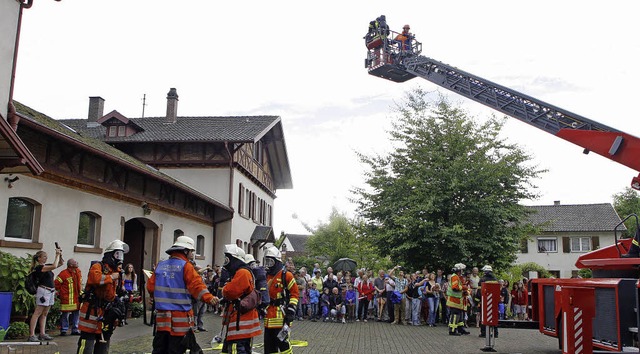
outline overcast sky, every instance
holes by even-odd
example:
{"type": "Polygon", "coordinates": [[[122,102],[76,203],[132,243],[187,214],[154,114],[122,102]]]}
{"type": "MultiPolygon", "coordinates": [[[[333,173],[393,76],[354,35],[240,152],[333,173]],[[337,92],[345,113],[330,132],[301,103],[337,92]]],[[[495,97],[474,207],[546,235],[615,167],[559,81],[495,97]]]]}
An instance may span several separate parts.
{"type": "MultiPolygon", "coordinates": [[[[166,93],[174,86],[179,94],[178,116],[253,115],[279,115],[282,119],[295,189],[276,191],[274,232],[304,233],[299,220],[314,225],[327,219],[333,205],[350,216],[355,208],[348,200],[351,188],[363,184],[362,169],[354,152],[381,153],[389,150],[388,130],[394,117],[390,107],[402,100],[405,92],[419,86],[430,91],[439,90],[481,120],[494,112],[417,77],[401,85],[368,75],[364,65],[366,50],[363,39],[369,22],[384,13],[391,28],[399,31],[405,23],[423,44],[424,55],[639,137],[637,105],[640,81],[640,25],[637,1],[424,1],[278,1],[62,0],[37,0],[24,14],[13,98],[56,119],[87,117],[89,95],[104,97],[106,113],[114,109],[131,119],[142,116],[142,96],[146,94],[145,116],[163,116],[166,112],[166,93]]],[[[612,202],[612,195],[625,189],[637,172],[594,154],[584,155],[579,147],[511,118],[503,133],[509,141],[516,142],[535,157],[534,163],[549,171],[537,182],[541,198],[524,204],[551,204],[558,199],[564,204],[612,202]]]]}

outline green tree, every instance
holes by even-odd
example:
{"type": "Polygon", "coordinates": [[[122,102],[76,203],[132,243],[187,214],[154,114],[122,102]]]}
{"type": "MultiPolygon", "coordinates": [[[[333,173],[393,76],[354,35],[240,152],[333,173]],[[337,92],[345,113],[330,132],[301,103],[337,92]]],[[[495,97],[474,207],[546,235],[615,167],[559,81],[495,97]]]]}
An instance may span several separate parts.
{"type": "Polygon", "coordinates": [[[308,240],[306,245],[309,255],[307,259],[300,259],[301,262],[311,265],[317,261],[328,261],[329,266],[333,264],[340,258],[350,258],[356,261],[358,268],[362,268],[377,269],[381,267],[385,269],[389,267],[391,263],[388,257],[382,257],[377,253],[377,249],[370,244],[368,239],[362,236],[362,222],[358,220],[351,220],[344,214],[333,208],[326,223],[321,223],[315,228],[304,225],[312,234],[308,240]]]}
{"type": "Polygon", "coordinates": [[[428,102],[426,92],[419,88],[407,93],[405,102],[397,105],[396,110],[398,117],[389,135],[397,148],[387,155],[359,155],[361,162],[367,166],[366,187],[354,189],[359,214],[366,222],[366,235],[382,254],[389,255],[393,261],[418,269],[426,264],[429,268],[448,267],[459,262],[476,265],[488,263],[498,267],[505,267],[513,261],[521,239],[527,235],[522,220],[526,219],[526,208],[519,201],[536,197],[531,181],[544,171],[525,165],[531,157],[517,146],[506,142],[498,136],[505,120],[492,116],[483,124],[477,123],[458,107],[454,106],[441,97],[434,103],[428,102]]]}
{"type": "MultiPolygon", "coordinates": [[[[624,218],[632,214],[640,214],[640,197],[637,191],[627,186],[622,192],[613,195],[613,204],[614,208],[620,217],[624,218]]],[[[636,219],[632,217],[625,221],[625,225],[627,229],[624,233],[625,236],[633,236],[637,230],[636,219]]]]}
{"type": "Polygon", "coordinates": [[[334,207],[330,215],[327,223],[320,223],[309,238],[306,246],[312,256],[320,256],[326,258],[332,264],[339,259],[347,257],[350,258],[354,256],[355,250],[356,234],[348,218],[345,214],[341,213],[334,207]]]}

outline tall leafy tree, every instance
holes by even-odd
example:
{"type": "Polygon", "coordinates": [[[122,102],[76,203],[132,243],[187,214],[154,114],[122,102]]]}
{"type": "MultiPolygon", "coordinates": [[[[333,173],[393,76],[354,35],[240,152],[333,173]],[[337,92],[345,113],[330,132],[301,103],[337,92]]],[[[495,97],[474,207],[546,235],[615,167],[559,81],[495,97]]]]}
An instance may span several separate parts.
{"type": "Polygon", "coordinates": [[[346,215],[333,208],[328,220],[328,222],[319,224],[313,232],[313,234],[308,240],[306,246],[310,254],[314,256],[325,256],[331,264],[341,258],[348,258],[353,257],[355,250],[356,235],[350,221],[346,215]]]}
{"type": "Polygon", "coordinates": [[[396,106],[397,118],[390,133],[395,149],[387,155],[359,155],[361,162],[368,166],[365,175],[367,187],[354,189],[359,215],[367,221],[367,234],[382,254],[390,255],[392,260],[416,268],[426,265],[430,267],[447,267],[459,262],[474,265],[489,263],[499,267],[508,265],[513,261],[520,241],[526,234],[521,221],[526,219],[526,209],[518,201],[536,198],[532,181],[543,171],[527,164],[531,157],[520,148],[500,138],[499,134],[506,118],[498,119],[493,116],[481,124],[473,120],[462,109],[451,104],[441,97],[434,102],[429,101],[426,92],[419,88],[406,93],[406,100],[396,106]]]}
{"type": "MultiPolygon", "coordinates": [[[[632,214],[640,215],[640,197],[637,191],[627,186],[622,192],[613,195],[613,202],[614,208],[620,217],[624,218],[632,214]]],[[[637,230],[636,219],[632,217],[625,221],[625,226],[627,227],[626,236],[633,236],[637,230]]]]}

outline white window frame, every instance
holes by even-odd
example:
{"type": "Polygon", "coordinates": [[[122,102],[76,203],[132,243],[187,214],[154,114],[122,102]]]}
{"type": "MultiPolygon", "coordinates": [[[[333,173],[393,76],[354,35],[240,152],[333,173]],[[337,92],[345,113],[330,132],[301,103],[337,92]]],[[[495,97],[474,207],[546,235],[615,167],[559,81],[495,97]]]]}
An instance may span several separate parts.
{"type": "Polygon", "coordinates": [[[557,237],[538,237],[536,241],[536,244],[538,249],[538,253],[557,253],[558,251],[558,241],[557,237]],[[553,250],[547,250],[546,247],[543,251],[540,244],[540,241],[554,241],[555,243],[555,249],[553,250]]]}
{"type": "Polygon", "coordinates": [[[570,251],[572,252],[579,253],[583,253],[591,251],[592,246],[591,248],[592,241],[590,236],[581,236],[577,237],[571,237],[570,240],[570,251]],[[587,249],[584,249],[582,243],[585,238],[587,242],[587,249]],[[579,240],[578,243],[578,249],[574,248],[574,240],[579,240]]]}

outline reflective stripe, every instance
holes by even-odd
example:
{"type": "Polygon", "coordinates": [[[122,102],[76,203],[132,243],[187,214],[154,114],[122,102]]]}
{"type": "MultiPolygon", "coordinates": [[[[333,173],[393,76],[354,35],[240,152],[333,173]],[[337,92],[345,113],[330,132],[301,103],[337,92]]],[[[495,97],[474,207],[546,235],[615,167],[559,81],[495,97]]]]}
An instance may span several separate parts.
{"type": "MultiPolygon", "coordinates": [[[[239,326],[244,326],[258,324],[259,326],[260,322],[259,318],[255,318],[255,319],[240,321],[239,322],[239,326]]],[[[224,320],[223,323],[225,325],[229,323],[227,320],[224,320]]],[[[231,323],[233,324],[237,324],[235,323],[237,322],[232,320],[231,323]]]]}
{"type": "Polygon", "coordinates": [[[194,322],[193,313],[190,311],[186,312],[182,311],[165,311],[161,310],[157,312],[156,319],[156,327],[157,331],[169,332],[173,336],[182,336],[186,334],[190,328],[194,326],[194,322]]]}
{"type": "Polygon", "coordinates": [[[184,288],[174,288],[162,286],[157,286],[156,284],[155,289],[155,291],[163,291],[168,293],[179,294],[189,294],[188,290],[184,288]]]}
{"type": "Polygon", "coordinates": [[[209,292],[208,289],[204,288],[206,289],[204,289],[198,294],[197,299],[200,300],[201,300],[201,299],[204,294],[209,292]]]}
{"type": "Polygon", "coordinates": [[[157,297],[156,295],[155,300],[156,302],[160,302],[176,304],[184,305],[188,304],[191,305],[191,300],[189,299],[176,299],[165,297],[157,297]]]}
{"type": "Polygon", "coordinates": [[[246,329],[242,329],[238,330],[232,329],[232,327],[235,328],[235,326],[230,326],[228,332],[228,337],[229,337],[246,334],[251,334],[256,333],[257,336],[261,330],[260,327],[255,327],[246,329]]]}
{"type": "Polygon", "coordinates": [[[100,282],[99,284],[102,285],[106,284],[105,283],[106,277],[107,276],[103,274],[101,277],[100,282]]]}

